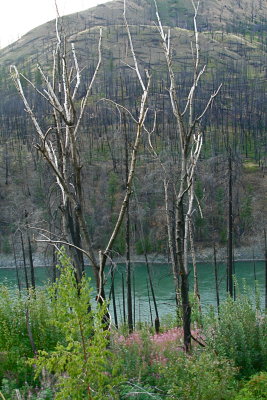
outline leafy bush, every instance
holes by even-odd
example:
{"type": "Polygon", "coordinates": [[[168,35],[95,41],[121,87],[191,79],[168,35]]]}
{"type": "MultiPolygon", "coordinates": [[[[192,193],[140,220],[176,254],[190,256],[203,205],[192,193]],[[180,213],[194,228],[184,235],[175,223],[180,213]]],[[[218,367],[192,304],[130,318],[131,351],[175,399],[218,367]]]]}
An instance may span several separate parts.
{"type": "Polygon", "coordinates": [[[120,365],[120,373],[124,375],[129,379],[138,384],[141,382],[146,385],[147,384],[153,386],[156,381],[156,375],[158,368],[156,364],[152,362],[156,357],[156,350],[151,340],[149,331],[145,330],[139,332],[135,332],[126,338],[121,337],[113,343],[112,349],[120,365]]]}
{"type": "Polygon", "coordinates": [[[120,389],[120,399],[122,400],[126,399],[145,400],[150,400],[152,399],[157,400],[161,400],[162,398],[160,395],[155,392],[155,388],[148,386],[150,385],[145,385],[139,384],[132,382],[127,382],[127,384],[124,384],[120,389]]]}
{"type": "Polygon", "coordinates": [[[168,362],[160,367],[160,375],[161,385],[164,387],[167,394],[166,399],[193,400],[232,400],[236,390],[236,382],[235,380],[236,370],[230,361],[225,359],[219,358],[206,351],[196,352],[191,356],[180,353],[173,354],[168,355],[168,362]]]}
{"type": "Polygon", "coordinates": [[[0,382],[4,377],[15,379],[18,385],[22,385],[26,381],[31,382],[33,378],[33,369],[26,363],[27,357],[33,357],[35,349],[52,349],[56,344],[60,334],[57,330],[51,329],[50,320],[50,300],[46,295],[45,291],[39,290],[35,292],[31,291],[27,294],[20,294],[11,290],[4,286],[0,286],[0,378],[0,382]],[[29,339],[31,334],[32,340],[29,339]]]}
{"type": "Polygon", "coordinates": [[[184,354],[181,344],[182,332],[182,328],[175,328],[161,334],[152,336],[147,332],[134,333],[127,337],[118,337],[113,347],[114,352],[121,361],[121,366],[128,380],[126,384],[122,386],[120,393],[121,399],[133,398],[145,400],[151,398],[159,399],[200,400],[232,400],[236,392],[237,385],[236,380],[237,370],[230,361],[214,355],[214,353],[206,350],[200,352],[195,350],[191,355],[184,354]]]}
{"type": "Polygon", "coordinates": [[[247,294],[239,294],[236,301],[229,297],[220,307],[220,318],[213,315],[207,319],[207,326],[206,333],[207,341],[211,348],[218,354],[234,361],[235,365],[240,368],[240,376],[250,376],[254,373],[262,370],[266,370],[267,366],[267,332],[266,315],[261,314],[257,301],[247,294]]]}
{"type": "Polygon", "coordinates": [[[267,398],[267,373],[265,372],[260,372],[262,373],[252,376],[250,379],[243,387],[235,398],[235,400],[266,400],[267,398]]]}
{"type": "Polygon", "coordinates": [[[5,379],[3,379],[0,388],[0,398],[3,400],[25,399],[30,400],[54,400],[54,395],[53,390],[47,387],[45,388],[34,387],[36,388],[31,387],[27,384],[25,384],[18,389],[17,390],[17,385],[16,381],[5,379]]]}

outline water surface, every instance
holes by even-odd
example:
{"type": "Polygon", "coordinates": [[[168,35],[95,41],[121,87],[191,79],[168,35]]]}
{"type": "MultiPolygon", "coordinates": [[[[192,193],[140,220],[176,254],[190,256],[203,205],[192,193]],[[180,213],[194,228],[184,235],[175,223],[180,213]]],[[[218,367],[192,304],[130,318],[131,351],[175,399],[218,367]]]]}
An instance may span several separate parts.
{"type": "MultiPolygon", "coordinates": [[[[152,278],[160,316],[170,314],[175,312],[175,305],[174,286],[170,264],[155,263],[151,265],[152,278]]],[[[133,300],[135,307],[135,320],[150,321],[150,307],[153,313],[153,319],[155,315],[150,288],[149,289],[150,297],[148,297],[147,269],[145,264],[139,263],[132,264],[134,293],[133,300]]],[[[264,262],[259,261],[255,262],[235,262],[235,275],[239,287],[243,288],[245,279],[247,286],[254,290],[255,284],[255,274],[257,279],[259,291],[263,300],[264,292],[264,262]]],[[[215,287],[214,268],[212,264],[204,263],[198,263],[198,269],[199,289],[203,308],[206,309],[211,305],[216,305],[216,296],[215,287]]],[[[119,321],[123,319],[123,298],[122,281],[124,278],[124,285],[126,289],[125,274],[125,265],[117,264],[115,272],[115,277],[114,281],[115,285],[116,301],[119,321]]],[[[4,283],[11,287],[17,286],[16,270],[11,268],[0,269],[0,283],[4,283]]],[[[222,300],[226,295],[226,266],[222,263],[218,263],[218,270],[220,297],[222,300]]],[[[35,267],[36,285],[41,286],[46,283],[51,275],[51,268],[41,267],[35,267]]],[[[106,290],[107,296],[109,295],[111,280],[109,267],[106,270],[106,290]]],[[[21,283],[25,286],[24,270],[20,267],[19,272],[19,276],[21,283]]],[[[90,267],[86,267],[86,271],[87,275],[92,277],[92,283],[94,282],[93,275],[90,267]]],[[[193,291],[193,270],[190,274],[190,287],[193,291]]],[[[112,301],[111,303],[111,313],[112,311],[112,301]]]]}

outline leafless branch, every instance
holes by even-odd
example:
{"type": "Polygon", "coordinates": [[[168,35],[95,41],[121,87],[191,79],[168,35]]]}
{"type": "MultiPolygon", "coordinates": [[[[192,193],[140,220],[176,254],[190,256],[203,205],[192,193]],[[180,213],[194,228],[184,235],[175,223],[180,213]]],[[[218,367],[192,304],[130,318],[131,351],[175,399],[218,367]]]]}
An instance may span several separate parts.
{"type": "Polygon", "coordinates": [[[99,71],[102,60],[102,28],[100,28],[99,40],[98,45],[98,62],[94,72],[93,76],[87,89],[87,91],[81,103],[80,109],[80,113],[74,130],[74,137],[76,137],[85,109],[91,90],[97,75],[99,71]]]}
{"type": "Polygon", "coordinates": [[[103,98],[99,101],[104,101],[114,105],[117,109],[120,109],[124,111],[128,114],[129,114],[133,121],[137,124],[138,122],[134,116],[133,115],[128,108],[110,99],[104,98],[103,98]]]}

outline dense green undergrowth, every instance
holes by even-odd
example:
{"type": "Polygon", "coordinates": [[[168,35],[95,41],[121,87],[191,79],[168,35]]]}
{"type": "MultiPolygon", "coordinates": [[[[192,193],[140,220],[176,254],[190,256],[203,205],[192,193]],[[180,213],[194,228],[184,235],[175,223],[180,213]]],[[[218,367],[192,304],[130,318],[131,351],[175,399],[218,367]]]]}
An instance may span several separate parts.
{"type": "Polygon", "coordinates": [[[193,333],[206,347],[201,347],[195,342],[191,354],[185,355],[182,346],[182,329],[170,327],[156,336],[151,327],[146,326],[128,336],[112,329],[106,329],[105,321],[106,305],[96,306],[93,298],[89,280],[85,278],[78,285],[69,259],[63,254],[60,259],[60,277],[56,283],[43,290],[39,289],[26,295],[11,292],[3,285],[0,290],[0,399],[9,400],[31,400],[130,399],[147,400],[151,399],[210,400],[267,400],[267,336],[266,315],[261,309],[258,301],[252,298],[248,293],[238,294],[235,301],[229,298],[220,306],[220,318],[212,311],[202,319],[203,326],[200,330],[196,324],[193,333]]]}

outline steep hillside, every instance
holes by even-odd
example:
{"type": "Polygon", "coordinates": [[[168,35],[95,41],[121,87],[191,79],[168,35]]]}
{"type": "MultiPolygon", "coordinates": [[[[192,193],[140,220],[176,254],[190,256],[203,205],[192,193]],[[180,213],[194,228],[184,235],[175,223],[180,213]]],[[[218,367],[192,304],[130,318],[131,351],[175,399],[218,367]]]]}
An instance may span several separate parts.
{"type": "MultiPolygon", "coordinates": [[[[248,43],[253,41],[253,39],[261,39],[261,46],[266,48],[267,5],[265,1],[259,0],[206,0],[201,2],[198,15],[198,27],[201,32],[209,32],[218,30],[227,33],[237,33],[244,36],[248,43]]],[[[0,59],[1,65],[15,63],[26,61],[30,56],[32,61],[38,60],[39,56],[47,51],[51,51],[52,43],[55,39],[55,21],[53,20],[45,24],[32,30],[16,42],[5,48],[0,51],[0,59]]],[[[63,18],[63,30],[67,37],[81,33],[83,36],[88,30],[98,26],[109,27],[123,24],[123,0],[114,0],[112,1],[84,11],[69,15],[63,18]]],[[[190,1],[180,0],[159,0],[158,3],[159,10],[163,23],[170,26],[187,29],[192,29],[193,25],[193,11],[190,1]]],[[[133,1],[131,0],[127,2],[127,17],[130,23],[134,25],[153,25],[156,18],[153,0],[139,0],[133,1]]]]}
{"type": "MultiPolygon", "coordinates": [[[[206,244],[213,240],[222,243],[226,242],[227,198],[227,147],[230,143],[234,153],[235,173],[235,201],[236,245],[249,243],[251,239],[262,234],[267,214],[265,200],[260,200],[266,192],[266,177],[262,175],[266,167],[267,131],[266,105],[267,75],[267,5],[265,1],[255,0],[206,0],[201,2],[198,18],[198,27],[200,32],[201,64],[207,68],[199,85],[196,102],[196,112],[201,111],[210,94],[222,83],[222,89],[202,125],[204,132],[204,145],[197,180],[198,197],[203,209],[204,219],[195,216],[195,233],[197,241],[206,244]],[[250,163],[254,166],[251,171],[247,167],[250,163]]],[[[97,48],[100,26],[103,30],[102,63],[82,126],[80,139],[86,207],[89,225],[94,238],[94,247],[99,247],[111,228],[124,187],[125,173],[125,138],[118,114],[103,97],[121,103],[135,113],[137,100],[140,93],[136,79],[129,65],[132,65],[127,36],[123,21],[123,0],[114,1],[64,17],[60,22],[60,32],[66,36],[68,43],[74,43],[82,73],[82,88],[79,93],[80,99],[97,62],[97,48]]],[[[13,64],[42,91],[42,80],[37,68],[37,63],[50,75],[56,39],[55,21],[50,21],[28,33],[15,43],[0,51],[0,136],[1,152],[0,162],[2,173],[0,180],[0,234],[2,238],[0,251],[11,251],[11,236],[19,226],[25,224],[23,211],[28,210],[32,221],[50,221],[58,213],[57,196],[51,174],[33,148],[35,142],[32,124],[25,115],[24,108],[9,77],[9,66],[13,64]]],[[[157,128],[155,132],[154,142],[164,162],[177,161],[179,148],[174,121],[171,115],[167,89],[169,81],[159,35],[154,23],[156,16],[152,0],[127,1],[127,16],[132,34],[136,55],[140,63],[142,74],[147,68],[152,74],[148,122],[152,127],[153,111],[157,111],[157,128]]],[[[131,216],[133,224],[133,246],[140,252],[140,218],[142,222],[147,251],[166,252],[166,233],[163,203],[163,192],[160,169],[149,153],[146,136],[144,136],[137,170],[135,206],[131,216]]],[[[159,0],[158,4],[163,24],[170,27],[173,52],[173,63],[179,88],[181,103],[185,103],[192,80],[193,64],[191,46],[193,35],[193,14],[190,0],[159,0]]],[[[24,87],[37,116],[41,120],[44,127],[48,128],[52,120],[47,105],[25,81],[24,87]]],[[[117,252],[124,252],[124,232],[117,242],[117,252]]],[[[128,119],[124,126],[129,136],[130,149],[133,129],[128,119]]]]}

